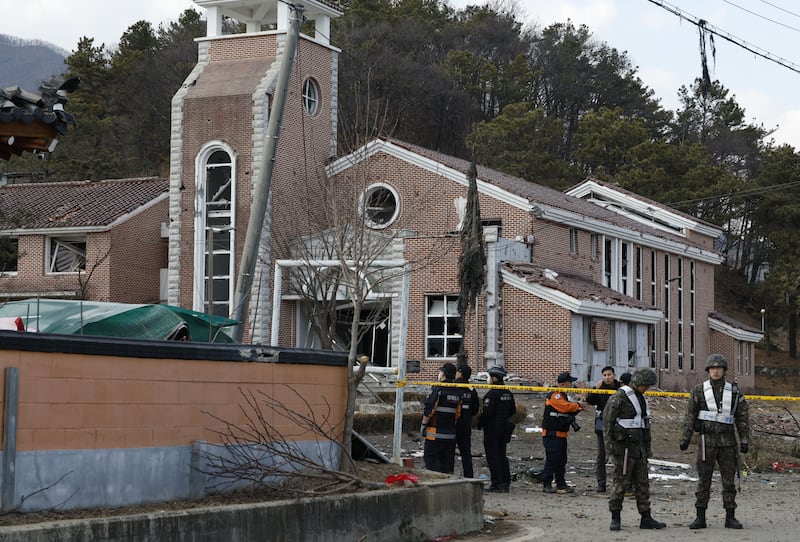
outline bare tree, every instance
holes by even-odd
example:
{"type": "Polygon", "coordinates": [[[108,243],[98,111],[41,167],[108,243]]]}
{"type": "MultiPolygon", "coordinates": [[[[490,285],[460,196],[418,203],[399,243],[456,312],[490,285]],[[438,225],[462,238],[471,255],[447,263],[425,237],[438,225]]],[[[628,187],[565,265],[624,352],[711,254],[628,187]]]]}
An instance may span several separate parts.
{"type": "Polygon", "coordinates": [[[297,496],[315,496],[339,492],[353,487],[378,488],[384,484],[362,480],[353,461],[347,455],[347,462],[337,468],[332,465],[330,450],[342,448],[342,442],[337,438],[341,431],[342,420],[332,419],[330,405],[325,401],[325,408],[312,407],[304,397],[289,385],[284,386],[297,401],[300,407],[294,408],[264,392],[239,389],[243,402],[239,407],[245,421],[241,425],[206,412],[212,418],[223,425],[224,429],[212,430],[220,439],[221,446],[213,446],[201,453],[204,465],[197,470],[210,477],[214,488],[221,490],[236,488],[245,483],[252,488],[279,487],[297,496]],[[309,433],[316,446],[311,448],[303,447],[300,442],[308,442],[309,433]]]}
{"type": "MultiPolygon", "coordinates": [[[[280,253],[290,255],[294,263],[286,274],[284,293],[294,297],[309,326],[308,334],[319,342],[307,345],[348,351],[348,404],[343,436],[342,465],[349,455],[357,389],[367,370],[367,363],[358,363],[359,358],[372,354],[360,348],[367,332],[392,323],[391,313],[397,310],[403,287],[403,277],[411,266],[418,270],[457,245],[458,235],[436,235],[436,246],[410,262],[405,249],[408,239],[427,232],[419,232],[420,216],[430,204],[426,194],[406,195],[401,208],[395,192],[376,173],[371,159],[372,145],[381,144],[375,138],[385,126],[385,115],[374,105],[349,114],[347,118],[352,119],[342,145],[345,157],[325,168],[316,168],[306,162],[297,168],[305,172],[295,182],[306,186],[296,186],[290,195],[273,190],[273,209],[291,208],[294,212],[283,212],[272,237],[280,253]]],[[[405,332],[396,326],[394,334],[405,332]]]]}

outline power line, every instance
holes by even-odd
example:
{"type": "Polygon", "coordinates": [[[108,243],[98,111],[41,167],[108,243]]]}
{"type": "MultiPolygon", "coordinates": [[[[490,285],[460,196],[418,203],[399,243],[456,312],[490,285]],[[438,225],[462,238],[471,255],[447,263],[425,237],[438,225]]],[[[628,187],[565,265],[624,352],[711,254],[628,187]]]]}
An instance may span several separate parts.
{"type": "Polygon", "coordinates": [[[800,14],[787,10],[777,5],[772,3],[765,0],[760,0],[761,2],[781,11],[793,16],[800,18],[800,14]]]}
{"type": "Polygon", "coordinates": [[[647,0],[656,5],[657,5],[703,30],[717,36],[758,56],[787,68],[796,73],[800,74],[800,66],[792,62],[748,42],[710,24],[706,21],[696,17],[686,12],[667,2],[660,0],[647,0]]]}
{"type": "Polygon", "coordinates": [[[722,198],[736,197],[740,197],[763,194],[769,192],[781,190],[794,187],[800,185],[800,181],[792,181],[786,183],[764,187],[757,188],[735,192],[731,192],[719,195],[705,197],[685,200],[675,202],[665,203],[665,205],[676,208],[680,208],[682,206],[687,207],[691,204],[718,200],[722,198]]]}
{"type": "Polygon", "coordinates": [[[729,0],[722,0],[726,3],[741,10],[756,16],[760,18],[770,22],[784,27],[788,29],[800,32],[800,29],[780,22],[773,19],[769,18],[754,11],[752,11],[729,0]]]}

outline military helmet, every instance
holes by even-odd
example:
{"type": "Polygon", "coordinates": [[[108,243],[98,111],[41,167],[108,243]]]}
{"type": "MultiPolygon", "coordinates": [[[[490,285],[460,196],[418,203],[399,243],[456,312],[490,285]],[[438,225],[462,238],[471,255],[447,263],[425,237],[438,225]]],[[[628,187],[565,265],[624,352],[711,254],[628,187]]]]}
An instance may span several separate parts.
{"type": "Polygon", "coordinates": [[[728,369],[727,362],[722,354],[710,354],[706,361],[705,370],[707,371],[713,367],[720,367],[726,370],[728,369]]]}
{"type": "Polygon", "coordinates": [[[657,380],[656,374],[652,369],[648,368],[640,368],[633,372],[631,379],[631,386],[635,388],[636,387],[644,385],[645,386],[652,386],[656,384],[657,380]]]}
{"type": "Polygon", "coordinates": [[[506,369],[501,365],[494,365],[487,371],[490,376],[496,376],[504,378],[507,374],[506,369]]]}

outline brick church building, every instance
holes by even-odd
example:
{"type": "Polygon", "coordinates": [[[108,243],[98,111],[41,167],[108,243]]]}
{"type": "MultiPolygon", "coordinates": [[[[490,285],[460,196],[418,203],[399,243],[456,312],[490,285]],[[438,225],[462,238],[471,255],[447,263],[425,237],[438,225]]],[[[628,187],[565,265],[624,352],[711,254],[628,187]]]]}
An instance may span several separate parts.
{"type": "MultiPolygon", "coordinates": [[[[709,352],[723,352],[745,392],[754,386],[754,344],[761,339],[761,332],[716,312],[714,305],[714,270],[723,260],[713,245],[722,232],[715,226],[611,185],[590,178],[565,193],[477,165],[477,181],[487,259],[485,286],[466,330],[461,334],[457,322],[459,234],[468,184],[469,162],[386,137],[377,138],[337,155],[337,75],[340,52],[329,40],[331,19],[342,14],[337,4],[323,0],[306,0],[303,16],[314,24],[313,35],[300,34],[292,63],[271,183],[271,191],[246,319],[246,342],[303,347],[320,346],[299,299],[289,289],[284,271],[309,259],[299,251],[334,231],[322,218],[334,199],[347,205],[368,235],[385,241],[380,259],[404,271],[375,290],[383,315],[374,320],[363,351],[375,364],[392,367],[418,360],[421,378],[431,378],[444,361],[453,361],[462,344],[479,371],[498,363],[525,380],[554,385],[557,373],[568,370],[585,382],[598,380],[601,367],[612,364],[619,372],[645,366],[656,369],[661,389],[684,389],[705,377],[704,361],[709,352]],[[310,179],[323,179],[334,192],[317,191],[310,179]]],[[[208,13],[208,35],[198,40],[198,64],[173,98],[170,185],[167,302],[227,316],[234,313],[235,284],[251,208],[254,184],[265,168],[265,140],[292,14],[287,4],[274,0],[194,0],[208,13]],[[222,35],[222,21],[227,15],[247,25],[244,34],[222,35]]]]}

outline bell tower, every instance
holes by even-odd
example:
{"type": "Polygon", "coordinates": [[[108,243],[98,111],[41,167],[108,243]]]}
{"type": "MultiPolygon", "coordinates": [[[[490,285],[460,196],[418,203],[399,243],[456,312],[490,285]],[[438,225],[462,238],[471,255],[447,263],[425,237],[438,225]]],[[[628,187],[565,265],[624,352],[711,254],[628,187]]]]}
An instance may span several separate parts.
{"type": "MultiPolygon", "coordinates": [[[[254,183],[264,167],[261,161],[277,83],[293,12],[280,0],[194,0],[207,14],[207,36],[198,39],[198,63],[173,97],[171,126],[168,303],[224,317],[234,314],[234,291],[252,204],[254,183]],[[229,33],[229,28],[243,28],[243,33],[229,33]]],[[[291,67],[273,168],[271,188],[245,326],[245,342],[269,343],[271,312],[271,261],[284,257],[279,239],[280,213],[290,212],[297,176],[310,170],[320,170],[336,151],[338,49],[330,45],[330,20],[342,14],[341,8],[326,0],[303,0],[303,19],[313,21],[313,35],[300,34],[291,67]]]]}

